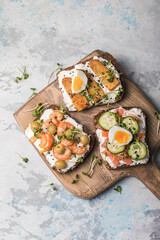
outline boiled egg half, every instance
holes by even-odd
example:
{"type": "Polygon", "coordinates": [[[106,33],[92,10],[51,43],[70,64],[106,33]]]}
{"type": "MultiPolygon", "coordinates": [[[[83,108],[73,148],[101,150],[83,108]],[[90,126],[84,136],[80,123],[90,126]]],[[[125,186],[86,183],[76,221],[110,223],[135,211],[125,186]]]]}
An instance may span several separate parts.
{"type": "Polygon", "coordinates": [[[121,127],[116,126],[112,127],[109,131],[109,141],[112,143],[117,143],[119,146],[126,145],[131,141],[133,136],[132,135],[129,131],[121,127]]]}
{"type": "Polygon", "coordinates": [[[73,75],[72,82],[72,92],[75,93],[79,93],[84,90],[85,90],[88,80],[86,75],[85,74],[82,70],[75,70],[74,77],[73,75]]]}

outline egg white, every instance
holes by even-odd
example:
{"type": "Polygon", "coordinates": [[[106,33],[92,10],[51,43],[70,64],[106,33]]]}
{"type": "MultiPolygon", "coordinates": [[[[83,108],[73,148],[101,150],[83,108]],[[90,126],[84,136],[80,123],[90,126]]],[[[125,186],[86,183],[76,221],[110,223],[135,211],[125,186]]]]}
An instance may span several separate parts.
{"type": "Polygon", "coordinates": [[[132,132],[130,132],[127,130],[121,127],[115,126],[113,127],[109,130],[109,140],[111,143],[115,143],[119,145],[120,146],[126,145],[131,141],[133,137],[131,133],[132,132]],[[128,133],[130,136],[129,140],[125,143],[121,144],[116,141],[114,137],[116,132],[118,131],[122,131],[128,133]]]}
{"type": "Polygon", "coordinates": [[[75,70],[74,75],[72,79],[72,88],[71,89],[73,93],[79,93],[84,90],[85,90],[87,85],[88,79],[84,72],[81,70],[75,70]],[[83,81],[81,88],[76,91],[73,90],[74,79],[77,75],[80,79],[81,77],[82,83],[83,81]]]}

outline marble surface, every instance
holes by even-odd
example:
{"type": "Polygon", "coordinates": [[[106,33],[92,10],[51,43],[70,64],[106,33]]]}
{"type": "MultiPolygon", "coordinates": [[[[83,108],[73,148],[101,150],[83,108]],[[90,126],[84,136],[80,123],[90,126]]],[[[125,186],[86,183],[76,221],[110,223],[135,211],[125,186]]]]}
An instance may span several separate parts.
{"type": "Polygon", "coordinates": [[[110,52],[118,61],[122,69],[141,89],[159,111],[160,89],[160,23],[159,19],[160,13],[159,1],[153,0],[132,1],[126,0],[113,1],[87,0],[41,0],[37,1],[7,0],[0,0],[0,117],[1,128],[0,133],[1,158],[0,163],[0,240],[7,240],[113,240],[160,240],[160,202],[139,180],[132,178],[127,178],[118,183],[122,188],[122,195],[114,191],[114,186],[92,200],[81,200],[71,195],[52,174],[22,133],[13,117],[13,112],[26,102],[31,92],[30,88],[34,87],[39,91],[46,86],[49,75],[56,66],[57,61],[65,66],[72,65],[93,50],[98,49],[110,52]],[[12,80],[20,74],[18,68],[22,68],[25,64],[30,77],[17,84],[12,80]],[[56,183],[57,191],[41,186],[52,182],[56,183]],[[25,163],[17,156],[15,152],[29,158],[29,163],[25,163]]]}

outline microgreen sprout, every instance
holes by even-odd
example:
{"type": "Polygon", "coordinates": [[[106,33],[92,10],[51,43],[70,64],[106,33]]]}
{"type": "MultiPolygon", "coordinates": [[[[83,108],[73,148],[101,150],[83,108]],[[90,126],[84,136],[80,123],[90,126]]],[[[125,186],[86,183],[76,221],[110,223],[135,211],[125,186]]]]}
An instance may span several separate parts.
{"type": "Polygon", "coordinates": [[[108,99],[108,94],[106,94],[102,97],[104,100],[108,100],[109,98],[108,99]]]}
{"type": "Polygon", "coordinates": [[[120,186],[117,186],[117,187],[113,189],[121,194],[122,194],[122,187],[120,186]]]}
{"type": "Polygon", "coordinates": [[[159,114],[156,110],[154,113],[154,114],[156,117],[158,121],[157,126],[157,134],[159,134],[160,124],[160,112],[159,114]]]}
{"type": "Polygon", "coordinates": [[[116,95],[115,100],[117,101],[123,92],[124,91],[121,87],[120,89],[119,87],[118,92],[116,95]]]}
{"type": "Polygon", "coordinates": [[[52,184],[42,185],[39,187],[51,187],[53,189],[51,190],[55,190],[53,191],[57,190],[55,186],[54,187],[54,183],[50,183],[52,184]]]}
{"type": "Polygon", "coordinates": [[[33,91],[32,92],[29,98],[30,98],[36,95],[38,93],[34,92],[36,91],[36,88],[31,88],[29,89],[33,91]]]}
{"type": "Polygon", "coordinates": [[[26,67],[25,65],[23,71],[20,70],[21,73],[22,71],[22,76],[20,77],[16,77],[14,80],[14,82],[18,83],[20,80],[27,79],[29,76],[30,75],[26,73],[26,67]]]}
{"type": "Polygon", "coordinates": [[[64,116],[66,114],[66,110],[65,112],[63,105],[62,107],[61,105],[60,110],[63,114],[64,116]]]}
{"type": "Polygon", "coordinates": [[[71,183],[74,184],[79,181],[85,184],[87,188],[95,194],[97,193],[90,187],[89,186],[87,183],[88,182],[86,182],[80,178],[81,177],[77,174],[76,173],[75,179],[73,179],[71,183]]]}
{"type": "Polygon", "coordinates": [[[38,103],[36,107],[32,109],[28,109],[22,112],[27,112],[34,111],[32,114],[33,117],[38,117],[44,109],[44,106],[49,104],[49,102],[47,102],[43,104],[42,103],[38,103]]]}
{"type": "Polygon", "coordinates": [[[103,84],[109,82],[113,82],[114,78],[114,70],[112,69],[108,69],[108,71],[105,75],[104,72],[101,72],[102,77],[101,75],[100,79],[102,80],[106,77],[107,77],[107,81],[103,82],[103,84]]]}
{"type": "Polygon", "coordinates": [[[16,154],[26,163],[30,160],[28,158],[24,158],[19,154],[16,152],[16,154]]]}
{"type": "Polygon", "coordinates": [[[96,165],[101,165],[102,164],[102,160],[100,159],[95,155],[93,155],[91,160],[89,168],[87,172],[82,172],[83,175],[88,175],[86,176],[91,177],[93,174],[93,170],[96,165]]]}
{"type": "Polygon", "coordinates": [[[52,77],[55,72],[59,70],[62,70],[62,65],[58,63],[57,64],[57,68],[53,71],[52,72],[50,75],[48,80],[48,84],[49,84],[52,77]]]}
{"type": "Polygon", "coordinates": [[[36,129],[38,128],[33,128],[34,132],[34,137],[39,138],[39,133],[41,133],[42,129],[43,128],[40,128],[36,129]]]}

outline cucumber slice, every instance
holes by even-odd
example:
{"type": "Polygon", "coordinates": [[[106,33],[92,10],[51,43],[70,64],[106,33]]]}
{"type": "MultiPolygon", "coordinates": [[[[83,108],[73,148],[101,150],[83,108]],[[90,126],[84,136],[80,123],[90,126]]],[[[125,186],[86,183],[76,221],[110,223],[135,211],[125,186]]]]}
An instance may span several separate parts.
{"type": "Polygon", "coordinates": [[[109,130],[114,126],[117,126],[118,124],[118,123],[115,113],[111,112],[104,112],[106,113],[102,114],[98,121],[99,125],[104,129],[108,131],[109,130]]]}
{"type": "Polygon", "coordinates": [[[125,117],[122,121],[123,125],[124,123],[124,127],[125,127],[134,134],[137,134],[139,131],[139,125],[137,121],[134,117],[128,116],[129,117],[125,117]]]}
{"type": "Polygon", "coordinates": [[[125,146],[120,146],[116,143],[110,143],[108,139],[106,146],[109,152],[110,152],[114,154],[123,152],[125,148],[125,146]]]}
{"type": "Polygon", "coordinates": [[[147,149],[146,145],[142,142],[135,141],[137,142],[132,142],[134,143],[130,144],[128,151],[128,155],[133,159],[136,160],[140,160],[145,158],[147,154],[147,149]]]}

